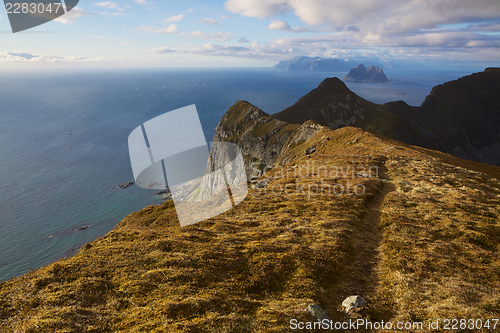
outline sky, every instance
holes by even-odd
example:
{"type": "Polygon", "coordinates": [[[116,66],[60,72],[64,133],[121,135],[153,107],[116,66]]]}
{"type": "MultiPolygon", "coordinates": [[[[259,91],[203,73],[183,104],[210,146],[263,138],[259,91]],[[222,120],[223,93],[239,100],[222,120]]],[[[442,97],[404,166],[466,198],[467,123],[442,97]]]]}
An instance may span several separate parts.
{"type": "Polygon", "coordinates": [[[386,68],[417,65],[441,67],[482,66],[500,66],[500,0],[287,0],[155,1],[147,0],[103,1],[81,0],[73,10],[55,20],[23,32],[13,34],[4,6],[0,11],[0,68],[93,67],[269,67],[282,60],[302,56],[372,61],[386,68]]]}

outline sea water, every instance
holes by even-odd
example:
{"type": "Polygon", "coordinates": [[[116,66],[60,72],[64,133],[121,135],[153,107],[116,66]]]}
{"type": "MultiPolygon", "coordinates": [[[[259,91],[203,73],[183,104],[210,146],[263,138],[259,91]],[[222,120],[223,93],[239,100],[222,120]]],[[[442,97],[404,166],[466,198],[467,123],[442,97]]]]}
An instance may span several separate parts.
{"type": "MultiPolygon", "coordinates": [[[[154,192],[133,186],[120,190],[117,185],[133,180],[127,145],[130,132],[145,121],[172,110],[193,104],[197,107],[207,141],[211,141],[218,122],[229,107],[239,100],[246,100],[270,114],[277,112],[291,105],[329,76],[342,76],[347,73],[298,73],[277,71],[269,69],[223,70],[85,70],[75,71],[50,70],[2,72],[0,76],[0,282],[74,253],[80,246],[105,234],[127,215],[148,205],[161,203],[162,198],[154,192]]],[[[348,87],[363,98],[378,103],[404,99],[409,105],[420,105],[433,86],[469,74],[457,72],[416,72],[412,73],[386,72],[391,82],[383,85],[375,84],[347,83],[348,87]]]]}

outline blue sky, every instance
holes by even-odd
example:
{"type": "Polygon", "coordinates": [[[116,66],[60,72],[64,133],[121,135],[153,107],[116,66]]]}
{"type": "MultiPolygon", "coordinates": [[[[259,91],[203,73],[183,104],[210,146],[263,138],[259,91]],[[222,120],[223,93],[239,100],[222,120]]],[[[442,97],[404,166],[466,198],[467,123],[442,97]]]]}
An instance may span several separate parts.
{"type": "Polygon", "coordinates": [[[12,34],[5,8],[0,9],[0,68],[86,67],[264,67],[271,66],[281,60],[301,56],[335,57],[344,59],[373,61],[388,68],[412,64],[424,64],[432,66],[500,66],[500,0],[277,0],[167,1],[133,0],[125,1],[83,1],[72,11],[56,20],[23,32],[12,34]]]}

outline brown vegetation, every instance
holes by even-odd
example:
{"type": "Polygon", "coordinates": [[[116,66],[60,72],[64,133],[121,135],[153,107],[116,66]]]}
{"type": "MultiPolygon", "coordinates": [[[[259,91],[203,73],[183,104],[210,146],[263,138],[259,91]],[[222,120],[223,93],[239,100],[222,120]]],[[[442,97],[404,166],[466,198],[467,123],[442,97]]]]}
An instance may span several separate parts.
{"type": "Polygon", "coordinates": [[[5,332],[289,332],[289,320],[313,321],[305,309],[310,304],[319,304],[334,321],[348,318],[338,310],[342,300],[353,293],[360,293],[368,302],[368,308],[356,315],[374,320],[425,320],[439,318],[497,318],[500,314],[500,193],[499,168],[477,164],[482,170],[470,169],[458,159],[449,160],[449,155],[415,148],[350,127],[334,130],[322,130],[311,139],[283,152],[274,169],[264,176],[269,181],[266,188],[252,189],[247,199],[232,210],[209,220],[184,228],[179,226],[172,201],[149,207],[128,216],[105,236],[84,246],[74,257],[63,259],[25,275],[0,284],[0,331],[5,332]],[[364,195],[339,195],[278,190],[288,184],[298,184],[306,188],[324,185],[346,184],[361,184],[366,189],[364,195]],[[296,176],[293,171],[312,164],[332,170],[336,167],[378,167],[378,174],[317,175],[311,168],[305,177],[296,176]],[[315,153],[306,156],[305,149],[316,145],[315,153]]]}

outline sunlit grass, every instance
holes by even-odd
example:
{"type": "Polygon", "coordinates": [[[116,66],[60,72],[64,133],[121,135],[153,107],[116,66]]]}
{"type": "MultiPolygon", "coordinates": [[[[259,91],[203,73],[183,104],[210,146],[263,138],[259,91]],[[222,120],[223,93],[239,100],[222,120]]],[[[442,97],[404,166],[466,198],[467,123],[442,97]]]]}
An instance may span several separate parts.
{"type": "Polygon", "coordinates": [[[360,314],[373,320],[423,320],[439,318],[490,318],[499,315],[500,287],[500,220],[500,181],[484,173],[442,162],[440,152],[430,156],[423,151],[346,126],[336,131],[322,130],[309,141],[300,143],[282,154],[275,168],[265,176],[270,180],[266,189],[251,189],[248,198],[234,209],[212,219],[183,228],[179,224],[172,201],[149,207],[128,216],[106,235],[84,246],[77,254],[0,285],[0,331],[9,332],[288,332],[290,319],[313,320],[305,310],[308,304],[319,304],[333,320],[346,319],[339,309],[341,302],[347,295],[345,289],[350,280],[351,266],[360,252],[355,246],[371,200],[392,184],[394,191],[389,191],[380,208],[380,257],[373,282],[367,281],[369,308],[360,314]],[[295,177],[292,171],[313,163],[318,167],[378,166],[380,174],[371,177],[351,176],[323,177],[311,171],[304,177],[295,177]],[[305,188],[318,186],[322,180],[329,184],[362,184],[366,190],[364,196],[312,193],[269,191],[294,182],[305,188]],[[318,147],[314,154],[306,157],[305,150],[314,145],[318,147]]]}

